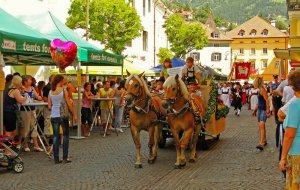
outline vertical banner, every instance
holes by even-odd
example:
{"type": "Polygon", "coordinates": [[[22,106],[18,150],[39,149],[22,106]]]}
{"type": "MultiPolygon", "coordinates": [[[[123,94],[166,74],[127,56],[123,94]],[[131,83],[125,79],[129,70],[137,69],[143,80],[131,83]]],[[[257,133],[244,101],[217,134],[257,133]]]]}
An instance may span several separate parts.
{"type": "Polygon", "coordinates": [[[238,62],[240,63],[235,63],[235,79],[248,79],[250,74],[251,64],[251,62],[238,62]]]}

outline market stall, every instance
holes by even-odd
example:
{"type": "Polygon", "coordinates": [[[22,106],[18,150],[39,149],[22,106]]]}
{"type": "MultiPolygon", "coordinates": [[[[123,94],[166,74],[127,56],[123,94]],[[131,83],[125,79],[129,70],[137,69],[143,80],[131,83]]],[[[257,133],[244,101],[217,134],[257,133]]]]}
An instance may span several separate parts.
{"type": "MultiPolygon", "coordinates": [[[[100,49],[90,44],[62,23],[49,12],[42,15],[22,16],[18,19],[10,15],[1,9],[0,10],[0,15],[1,19],[0,26],[0,41],[3,45],[0,47],[0,51],[4,56],[4,61],[6,65],[54,65],[50,53],[50,46],[49,48],[50,41],[57,38],[64,41],[73,41],[77,46],[77,58],[74,65],[77,69],[77,79],[79,91],[81,90],[81,65],[110,66],[116,66],[123,67],[123,57],[120,55],[113,54],[100,49]],[[26,21],[26,24],[22,23],[26,21]]],[[[79,123],[81,117],[80,104],[81,100],[80,94],[78,94],[78,103],[77,110],[79,123]]],[[[79,127],[77,137],[81,138],[80,130],[79,127]]],[[[2,131],[3,131],[3,122],[0,123],[2,131]]],[[[4,100],[3,99],[0,92],[0,101],[4,100]]],[[[3,111],[1,111],[0,116],[1,118],[3,114],[3,111]]],[[[0,102],[2,107],[3,103],[0,102]]]]}
{"type": "MultiPolygon", "coordinates": [[[[0,16],[1,20],[0,25],[0,44],[2,44],[0,47],[0,54],[2,65],[0,68],[1,72],[4,65],[4,63],[7,65],[26,64],[38,64],[51,65],[52,63],[49,46],[50,40],[43,35],[27,26],[14,17],[5,12],[4,10],[0,9],[0,16]]],[[[0,133],[3,134],[3,87],[0,90],[0,133]]],[[[2,77],[0,81],[2,87],[4,86],[5,82],[2,77]]]]}

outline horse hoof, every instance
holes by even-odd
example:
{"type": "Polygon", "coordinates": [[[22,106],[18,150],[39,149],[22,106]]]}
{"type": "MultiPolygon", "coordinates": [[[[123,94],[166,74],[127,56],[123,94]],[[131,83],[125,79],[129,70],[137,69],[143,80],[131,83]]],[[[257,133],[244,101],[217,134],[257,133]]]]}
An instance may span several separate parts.
{"type": "Polygon", "coordinates": [[[135,164],[135,168],[142,168],[142,164],[135,164]]]}
{"type": "Polygon", "coordinates": [[[155,159],[151,160],[148,160],[149,165],[150,164],[154,164],[155,163],[155,159]]]}
{"type": "Polygon", "coordinates": [[[186,166],[186,162],[184,163],[180,163],[180,167],[185,167],[186,166]]]}
{"type": "Polygon", "coordinates": [[[181,166],[180,165],[176,165],[176,163],[174,168],[177,169],[181,169],[181,166]]]}
{"type": "Polygon", "coordinates": [[[190,159],[189,162],[191,163],[195,163],[195,159],[190,159]]]}

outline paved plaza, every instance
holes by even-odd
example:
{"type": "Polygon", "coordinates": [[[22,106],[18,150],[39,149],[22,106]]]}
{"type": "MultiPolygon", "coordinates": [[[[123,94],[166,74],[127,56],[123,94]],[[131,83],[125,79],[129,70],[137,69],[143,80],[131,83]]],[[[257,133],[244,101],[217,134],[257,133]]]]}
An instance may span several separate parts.
{"type": "Polygon", "coordinates": [[[92,134],[90,138],[82,140],[70,140],[70,152],[73,162],[68,164],[60,164],[56,165],[43,153],[32,152],[30,153],[21,153],[25,163],[25,169],[23,173],[17,174],[0,169],[0,178],[1,190],[11,190],[15,189],[30,190],[41,190],[45,189],[52,190],[77,190],[81,189],[85,190],[110,189],[120,190],[122,189],[139,190],[192,189],[211,190],[228,189],[232,190],[236,189],[279,190],[284,189],[284,178],[278,168],[278,151],[275,147],[274,137],[275,127],[273,118],[267,122],[267,139],[269,143],[264,152],[258,152],[255,148],[258,142],[258,130],[256,118],[250,117],[250,112],[244,109],[240,117],[234,116],[232,112],[228,115],[226,131],[221,135],[220,140],[215,142],[210,145],[210,149],[206,151],[198,151],[198,158],[196,163],[187,163],[186,167],[178,170],[174,169],[174,165],[176,153],[171,139],[168,143],[167,147],[163,149],[159,149],[158,159],[154,165],[148,165],[147,160],[148,150],[147,146],[148,134],[144,132],[141,136],[142,142],[142,153],[143,169],[134,169],[135,155],[135,149],[129,129],[117,137],[113,132],[105,138],[100,136],[100,132],[96,130],[92,134]]]}

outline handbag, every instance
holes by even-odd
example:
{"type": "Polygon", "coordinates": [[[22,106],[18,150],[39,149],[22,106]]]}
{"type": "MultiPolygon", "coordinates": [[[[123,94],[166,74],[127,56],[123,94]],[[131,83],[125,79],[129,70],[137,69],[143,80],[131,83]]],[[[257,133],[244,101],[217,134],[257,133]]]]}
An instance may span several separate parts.
{"type": "Polygon", "coordinates": [[[69,119],[71,114],[70,115],[70,111],[65,98],[65,89],[63,89],[63,97],[60,108],[60,114],[61,118],[65,119],[69,119]]]}

